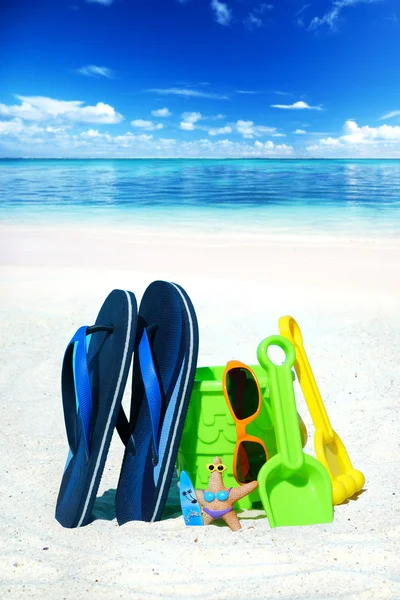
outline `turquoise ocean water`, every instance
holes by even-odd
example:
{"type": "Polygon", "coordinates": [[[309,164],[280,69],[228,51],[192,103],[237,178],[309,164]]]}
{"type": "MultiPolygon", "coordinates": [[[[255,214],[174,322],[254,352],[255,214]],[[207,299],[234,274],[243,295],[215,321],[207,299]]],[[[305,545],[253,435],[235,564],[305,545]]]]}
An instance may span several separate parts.
{"type": "Polygon", "coordinates": [[[143,228],[175,228],[184,232],[225,232],[237,234],[241,232],[337,235],[371,237],[400,237],[400,160],[150,160],[35,160],[0,160],[0,204],[3,223],[55,225],[75,223],[84,226],[94,222],[99,225],[124,227],[134,225],[143,228]]]}

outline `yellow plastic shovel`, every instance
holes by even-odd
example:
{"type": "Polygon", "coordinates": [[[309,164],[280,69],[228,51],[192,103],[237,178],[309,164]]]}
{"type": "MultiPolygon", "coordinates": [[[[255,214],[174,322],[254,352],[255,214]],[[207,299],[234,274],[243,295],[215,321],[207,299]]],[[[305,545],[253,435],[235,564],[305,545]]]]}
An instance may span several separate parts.
{"type": "Polygon", "coordinates": [[[296,321],[290,315],[279,318],[279,333],[293,343],[296,353],[296,361],[294,367],[315,427],[315,433],[314,442],[317,459],[325,466],[331,478],[333,495],[333,504],[337,505],[361,490],[365,482],[365,477],[361,471],[354,469],[344,445],[339,437],[332,427],[305,351],[301,331],[296,321]]]}

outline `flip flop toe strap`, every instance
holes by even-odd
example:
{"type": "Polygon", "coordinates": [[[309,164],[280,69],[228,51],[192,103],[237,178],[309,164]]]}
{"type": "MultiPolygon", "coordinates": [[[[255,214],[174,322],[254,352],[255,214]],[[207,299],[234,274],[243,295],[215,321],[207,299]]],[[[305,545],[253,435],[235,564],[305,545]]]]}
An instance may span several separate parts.
{"type": "Polygon", "coordinates": [[[90,438],[93,409],[92,395],[87,358],[86,340],[88,335],[101,331],[112,332],[112,328],[100,326],[87,327],[82,325],[76,332],[67,346],[64,356],[62,368],[62,389],[63,409],[68,442],[72,455],[76,454],[79,443],[79,437],[78,430],[81,429],[85,449],[86,459],[89,460],[90,454],[90,438]]]}
{"type": "Polygon", "coordinates": [[[153,454],[153,462],[157,465],[159,453],[158,447],[159,439],[159,429],[161,417],[162,403],[162,397],[158,378],[153,359],[150,344],[146,330],[144,330],[139,345],[139,360],[142,378],[149,410],[152,428],[153,454]]]}
{"type": "MultiPolygon", "coordinates": [[[[163,403],[162,398],[162,394],[158,377],[152,354],[151,347],[147,331],[144,328],[138,346],[139,363],[140,371],[144,389],[144,396],[147,403],[150,417],[151,427],[151,433],[152,455],[154,465],[157,465],[159,458],[159,435],[163,403]]],[[[126,448],[128,453],[136,456],[136,445],[132,430],[132,425],[128,420],[122,406],[118,416],[116,427],[122,441],[126,448]]]]}

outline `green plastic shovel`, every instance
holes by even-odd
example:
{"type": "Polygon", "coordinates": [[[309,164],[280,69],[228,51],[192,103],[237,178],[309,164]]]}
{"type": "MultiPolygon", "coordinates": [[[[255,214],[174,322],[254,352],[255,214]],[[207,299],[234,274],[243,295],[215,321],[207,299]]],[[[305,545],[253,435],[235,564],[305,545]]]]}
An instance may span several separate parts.
{"type": "Polygon", "coordinates": [[[267,372],[278,453],[265,463],[258,474],[259,494],[271,527],[304,525],[333,522],[332,487],[331,480],[325,467],[314,458],[303,453],[291,371],[296,359],[294,347],[290,341],[278,335],[269,337],[260,343],[257,350],[257,357],[260,364],[267,372]],[[276,365],[268,358],[267,351],[270,346],[279,346],[285,352],[285,361],[281,366],[276,365]]]}

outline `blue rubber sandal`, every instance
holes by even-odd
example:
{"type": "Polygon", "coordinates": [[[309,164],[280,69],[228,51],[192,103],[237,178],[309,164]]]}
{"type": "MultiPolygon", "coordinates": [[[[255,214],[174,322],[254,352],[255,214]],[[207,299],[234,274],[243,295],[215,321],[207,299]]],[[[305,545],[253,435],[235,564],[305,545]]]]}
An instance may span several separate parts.
{"type": "Polygon", "coordinates": [[[120,525],[132,520],[157,521],[162,516],[175,466],[176,458],[193,384],[198,354],[198,329],[196,315],[191,302],[185,291],[177,284],[155,281],[147,289],[140,304],[133,371],[131,408],[129,422],[122,409],[118,418],[117,429],[126,447],[116,497],[116,516],[120,525]]]}
{"type": "Polygon", "coordinates": [[[92,521],[92,511],[122,399],[131,362],[136,337],[137,307],[135,296],[129,291],[113,290],[106,299],[100,311],[94,327],[80,327],[67,347],[64,357],[62,371],[62,391],[64,415],[68,441],[70,451],[63,475],[56,506],[56,519],[65,527],[72,528],[86,525],[92,521]]]}

